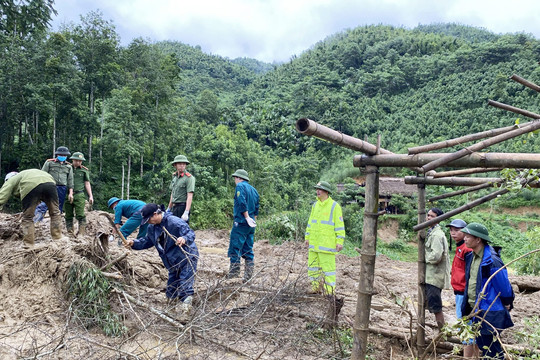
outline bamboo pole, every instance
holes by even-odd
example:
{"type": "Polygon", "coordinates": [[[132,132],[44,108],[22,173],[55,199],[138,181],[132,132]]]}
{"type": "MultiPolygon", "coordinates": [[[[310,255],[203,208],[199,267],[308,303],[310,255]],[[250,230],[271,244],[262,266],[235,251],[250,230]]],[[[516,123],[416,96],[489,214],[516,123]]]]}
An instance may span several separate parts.
{"type": "Polygon", "coordinates": [[[430,220],[424,222],[413,227],[413,231],[418,231],[424,229],[460,213],[464,212],[493,199],[506,193],[510,191],[505,188],[494,192],[490,194],[453,210],[445,213],[430,220]]]}
{"type": "MultiPolygon", "coordinates": [[[[296,123],[296,127],[297,131],[303,134],[313,136],[350,149],[359,151],[366,154],[376,154],[377,150],[376,146],[372,144],[334,130],[327,127],[307,118],[301,118],[296,123]]],[[[380,151],[381,154],[392,154],[392,152],[381,148],[380,151]]]]}
{"type": "Polygon", "coordinates": [[[468,177],[460,177],[438,178],[437,179],[429,177],[415,176],[405,176],[404,180],[405,184],[424,184],[429,185],[452,186],[475,186],[479,185],[488,184],[492,186],[503,182],[503,179],[499,178],[490,178],[468,177]]]}
{"type": "Polygon", "coordinates": [[[495,184],[490,183],[487,183],[479,185],[448,193],[433,197],[427,200],[431,203],[442,199],[443,199],[475,191],[490,187],[491,187],[495,184]]]}
{"type": "Polygon", "coordinates": [[[456,170],[441,172],[433,172],[433,174],[427,173],[425,174],[428,176],[433,176],[433,178],[450,177],[452,176],[467,175],[479,173],[490,172],[499,171],[503,169],[501,168],[470,168],[468,169],[464,169],[456,170]]]}
{"type": "Polygon", "coordinates": [[[375,271],[377,229],[379,189],[379,171],[377,167],[371,166],[367,166],[366,171],[365,204],[360,269],[360,275],[357,293],[356,315],[355,315],[353,331],[353,346],[351,359],[354,360],[366,359],[368,341],[369,327],[369,321],[375,271]]]}
{"type": "Polygon", "coordinates": [[[540,92],[540,86],[537,85],[515,74],[514,74],[509,78],[517,82],[538,92],[540,92]]]}
{"type": "Polygon", "coordinates": [[[540,129],[540,121],[534,121],[529,125],[495,136],[459,150],[422,166],[424,173],[442,166],[452,161],[463,157],[471,153],[477,152],[490,146],[516,137],[535,130],[540,129]]]}
{"type": "Polygon", "coordinates": [[[515,107],[502,103],[492,100],[488,100],[488,105],[519,114],[536,120],[536,119],[540,119],[540,115],[526,110],[515,107]]]}
{"type": "MultiPolygon", "coordinates": [[[[466,135],[458,138],[452,139],[430,144],[409,148],[408,149],[408,154],[411,155],[451,147],[462,144],[468,142],[490,137],[502,134],[517,128],[519,126],[514,124],[515,125],[489,130],[473,134],[466,135]]],[[[521,126],[525,126],[530,123],[526,123],[521,126]]]]}
{"type": "MultiPolygon", "coordinates": [[[[426,268],[425,263],[425,241],[426,235],[425,230],[418,231],[418,305],[417,328],[417,348],[418,354],[423,353],[426,346],[425,343],[425,271],[426,268]]],[[[426,204],[425,200],[426,196],[425,184],[417,184],[418,192],[418,224],[424,223],[426,219],[426,204]]]]}
{"type": "MultiPolygon", "coordinates": [[[[447,166],[451,167],[466,168],[479,166],[489,168],[495,167],[508,168],[521,168],[536,169],[540,168],[540,154],[530,153],[474,153],[448,163],[447,166]]],[[[386,167],[420,167],[434,160],[446,155],[446,153],[425,153],[415,155],[399,154],[363,155],[355,155],[353,162],[355,167],[371,166],[386,167]]]]}

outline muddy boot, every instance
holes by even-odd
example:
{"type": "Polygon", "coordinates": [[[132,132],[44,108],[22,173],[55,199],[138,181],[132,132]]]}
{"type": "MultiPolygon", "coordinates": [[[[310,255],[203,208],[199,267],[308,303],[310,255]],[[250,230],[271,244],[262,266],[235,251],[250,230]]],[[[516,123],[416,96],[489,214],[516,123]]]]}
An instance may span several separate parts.
{"type": "Polygon", "coordinates": [[[254,262],[252,261],[246,261],[245,264],[244,269],[244,273],[243,282],[245,283],[249,281],[253,276],[254,270],[254,262]]]}
{"type": "Polygon", "coordinates": [[[52,217],[51,215],[50,230],[51,236],[53,240],[58,240],[62,238],[61,219],[61,215],[53,215],[52,217]]]}
{"type": "Polygon", "coordinates": [[[23,249],[29,249],[34,247],[35,235],[35,230],[34,223],[32,222],[22,221],[21,226],[23,234],[23,246],[22,244],[23,249]]]}
{"type": "Polygon", "coordinates": [[[86,234],[86,224],[84,223],[79,222],[79,227],[78,236],[82,237],[83,236],[86,234]]]}
{"type": "Polygon", "coordinates": [[[231,263],[230,266],[229,272],[226,277],[228,279],[239,277],[240,273],[240,269],[241,265],[240,263],[231,263]]]}
{"type": "Polygon", "coordinates": [[[66,220],[66,227],[68,235],[68,236],[73,237],[75,237],[73,226],[73,220],[66,220]]]}

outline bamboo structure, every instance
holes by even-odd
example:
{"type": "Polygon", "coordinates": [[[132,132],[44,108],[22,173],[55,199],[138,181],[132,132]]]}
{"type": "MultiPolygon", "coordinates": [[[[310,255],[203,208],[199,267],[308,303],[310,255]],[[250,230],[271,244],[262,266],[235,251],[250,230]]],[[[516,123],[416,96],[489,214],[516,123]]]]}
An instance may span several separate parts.
{"type": "Polygon", "coordinates": [[[502,103],[492,100],[488,100],[488,105],[519,114],[536,120],[536,119],[540,119],[540,115],[532,112],[515,107],[502,103]]]}
{"type": "Polygon", "coordinates": [[[365,204],[361,256],[359,285],[357,292],[357,301],[353,332],[353,351],[350,359],[356,360],[365,359],[367,352],[367,342],[369,331],[369,322],[372,294],[373,294],[374,274],[376,256],[377,222],[379,214],[378,210],[379,188],[379,171],[377,167],[371,166],[366,167],[366,181],[365,204]]]}
{"type": "Polygon", "coordinates": [[[540,92],[540,86],[537,85],[531,82],[526,80],[515,74],[513,74],[510,78],[510,79],[522,84],[523,85],[528,87],[538,92],[540,92]]]}
{"type": "Polygon", "coordinates": [[[431,175],[430,173],[432,172],[428,172],[427,171],[426,176],[432,176],[435,178],[447,177],[465,175],[488,172],[493,172],[502,170],[502,168],[470,168],[468,169],[464,169],[449,171],[441,172],[437,172],[433,171],[431,175]]]}
{"type": "MultiPolygon", "coordinates": [[[[425,230],[418,231],[418,298],[417,333],[417,346],[418,354],[422,353],[425,348],[425,302],[424,300],[425,296],[425,271],[426,267],[425,260],[425,244],[426,234],[425,230]]],[[[418,194],[418,224],[424,223],[426,219],[426,203],[425,201],[426,193],[424,184],[417,184],[418,194]]]]}
{"type": "Polygon", "coordinates": [[[404,180],[405,184],[423,184],[428,185],[451,186],[475,186],[485,184],[491,184],[492,186],[503,182],[503,179],[499,178],[470,178],[460,177],[438,178],[427,177],[417,176],[405,176],[404,180]]]}
{"type": "MultiPolygon", "coordinates": [[[[515,129],[518,128],[518,125],[511,125],[513,126],[502,127],[504,128],[493,129],[473,134],[471,134],[456,138],[439,142],[415,147],[408,148],[408,154],[411,155],[442,149],[459,145],[465,143],[482,139],[502,134],[515,129]]],[[[521,126],[525,126],[530,123],[526,123],[521,126]]]]}
{"type": "Polygon", "coordinates": [[[436,196],[429,199],[427,201],[431,203],[440,200],[456,196],[475,191],[494,186],[494,184],[492,183],[484,183],[486,184],[482,184],[475,186],[452,192],[436,196]]]}
{"type": "MultiPolygon", "coordinates": [[[[530,153],[474,153],[448,163],[447,166],[452,167],[465,168],[482,166],[488,168],[494,167],[511,168],[540,168],[540,154],[530,153]]],[[[358,155],[354,156],[353,163],[355,167],[362,167],[371,165],[381,167],[420,167],[432,161],[447,155],[447,153],[426,153],[417,155],[395,154],[385,154],[368,156],[364,155],[358,155]]]]}
{"type": "Polygon", "coordinates": [[[467,155],[481,150],[492,145],[496,144],[521,135],[535,130],[540,129],[540,121],[535,121],[526,126],[492,137],[489,139],[485,140],[442,157],[422,166],[424,172],[430,171],[442,166],[450,162],[461,158],[467,155]]]}

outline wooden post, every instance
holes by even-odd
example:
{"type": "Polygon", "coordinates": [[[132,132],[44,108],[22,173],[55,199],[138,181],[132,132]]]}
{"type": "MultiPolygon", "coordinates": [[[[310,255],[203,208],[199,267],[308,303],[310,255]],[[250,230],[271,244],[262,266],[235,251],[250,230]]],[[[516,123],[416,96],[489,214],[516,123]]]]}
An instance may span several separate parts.
{"type": "Polygon", "coordinates": [[[357,301],[353,332],[353,346],[351,360],[363,360],[366,358],[369,329],[369,321],[375,271],[377,229],[378,211],[379,185],[379,171],[377,167],[373,166],[367,166],[366,171],[365,202],[363,228],[359,281],[357,293],[357,301]]]}
{"type": "MultiPolygon", "coordinates": [[[[425,261],[425,241],[426,235],[425,230],[418,231],[418,308],[417,331],[417,348],[418,354],[423,354],[425,347],[425,268],[426,270],[425,261]]],[[[426,219],[426,203],[425,201],[426,193],[424,184],[418,184],[418,224],[424,223],[426,219]]]]}
{"type": "Polygon", "coordinates": [[[492,145],[499,143],[536,130],[540,128],[540,121],[534,121],[529,125],[498,135],[474,144],[438,159],[434,160],[431,162],[422,166],[424,173],[428,171],[433,170],[450,162],[458,159],[470,154],[481,150],[492,145]]]}
{"type": "Polygon", "coordinates": [[[540,92],[540,86],[537,85],[531,82],[526,80],[515,74],[514,74],[509,78],[511,79],[538,92],[540,92]]]}

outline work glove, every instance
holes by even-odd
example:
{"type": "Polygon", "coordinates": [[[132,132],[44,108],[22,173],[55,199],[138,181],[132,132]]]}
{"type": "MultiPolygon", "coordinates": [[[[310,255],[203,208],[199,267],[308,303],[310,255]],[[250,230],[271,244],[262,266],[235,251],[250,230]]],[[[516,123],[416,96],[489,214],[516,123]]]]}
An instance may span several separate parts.
{"type": "Polygon", "coordinates": [[[251,227],[253,228],[257,226],[256,222],[253,218],[249,217],[247,219],[246,217],[247,224],[251,227]]]}
{"type": "Polygon", "coordinates": [[[181,219],[187,222],[189,219],[189,211],[186,210],[186,212],[185,210],[181,217],[181,219]]]}

